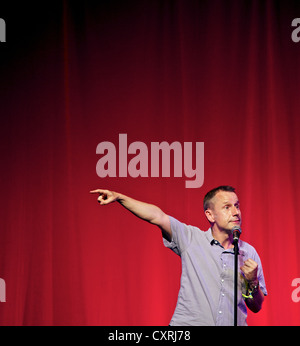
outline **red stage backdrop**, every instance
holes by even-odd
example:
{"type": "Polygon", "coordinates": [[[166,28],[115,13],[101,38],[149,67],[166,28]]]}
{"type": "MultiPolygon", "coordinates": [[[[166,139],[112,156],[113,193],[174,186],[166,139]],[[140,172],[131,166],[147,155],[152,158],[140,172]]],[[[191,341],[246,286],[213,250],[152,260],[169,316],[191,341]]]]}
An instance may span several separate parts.
{"type": "Polygon", "coordinates": [[[300,256],[298,248],[300,241],[297,219],[299,215],[300,175],[300,43],[299,22],[293,20],[300,17],[299,1],[248,0],[226,1],[111,0],[95,2],[81,1],[56,1],[24,4],[16,8],[0,6],[0,16],[6,26],[6,42],[0,42],[1,182],[0,217],[1,222],[0,265],[1,290],[0,325],[168,325],[176,304],[181,270],[179,257],[163,246],[160,231],[135,217],[117,204],[101,207],[88,191],[98,188],[107,188],[159,206],[166,212],[184,222],[206,230],[210,226],[204,217],[202,202],[205,192],[216,186],[227,183],[237,188],[243,215],[243,238],[256,248],[262,260],[268,292],[262,311],[257,314],[249,313],[249,325],[300,325],[300,256]],[[169,160],[157,158],[157,145],[163,142],[172,146],[176,155],[169,160]]]}

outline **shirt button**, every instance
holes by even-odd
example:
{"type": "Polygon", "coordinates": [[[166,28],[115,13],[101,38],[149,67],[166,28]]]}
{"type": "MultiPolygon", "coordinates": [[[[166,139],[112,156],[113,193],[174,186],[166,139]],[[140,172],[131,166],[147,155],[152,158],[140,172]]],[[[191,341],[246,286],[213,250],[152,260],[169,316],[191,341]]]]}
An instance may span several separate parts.
{"type": "Polygon", "coordinates": [[[224,279],[221,279],[222,284],[224,281],[224,279]]]}
{"type": "Polygon", "coordinates": [[[221,294],[224,298],[225,294],[224,293],[221,294]]]}
{"type": "Polygon", "coordinates": [[[222,314],[222,311],[219,311],[219,314],[222,314]]]}

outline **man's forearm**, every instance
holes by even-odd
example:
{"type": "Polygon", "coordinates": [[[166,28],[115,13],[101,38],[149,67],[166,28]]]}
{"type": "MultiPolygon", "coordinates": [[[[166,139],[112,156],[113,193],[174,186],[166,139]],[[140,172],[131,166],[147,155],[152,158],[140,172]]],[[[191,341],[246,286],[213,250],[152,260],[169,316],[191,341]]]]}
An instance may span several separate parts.
{"type": "Polygon", "coordinates": [[[158,224],[159,220],[163,217],[164,213],[160,208],[152,204],[150,204],[136,200],[132,198],[119,193],[116,193],[116,201],[117,201],[124,207],[138,217],[153,224],[158,224]]]}
{"type": "Polygon", "coordinates": [[[101,205],[106,205],[117,201],[124,207],[138,217],[146,221],[158,226],[161,230],[164,237],[168,240],[172,240],[172,235],[170,221],[168,216],[158,207],[154,205],[139,201],[127,196],[120,193],[102,189],[98,189],[96,190],[90,191],[90,193],[99,194],[98,201],[101,205]]]}
{"type": "Polygon", "coordinates": [[[264,299],[264,295],[259,285],[256,291],[252,293],[253,298],[247,298],[246,300],[246,304],[249,309],[253,312],[256,313],[260,311],[261,310],[264,299]]]}
{"type": "Polygon", "coordinates": [[[170,222],[168,215],[163,212],[160,208],[154,205],[139,201],[127,196],[117,193],[117,201],[124,207],[138,217],[152,224],[157,226],[161,229],[163,237],[169,241],[171,241],[172,237],[171,227],[170,222]]]}

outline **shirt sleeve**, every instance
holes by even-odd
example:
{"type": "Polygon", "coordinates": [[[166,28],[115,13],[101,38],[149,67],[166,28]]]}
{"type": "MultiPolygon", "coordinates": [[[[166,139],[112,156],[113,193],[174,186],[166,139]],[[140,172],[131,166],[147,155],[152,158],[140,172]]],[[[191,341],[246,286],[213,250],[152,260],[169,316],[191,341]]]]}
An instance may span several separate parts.
{"type": "Polygon", "coordinates": [[[268,293],[267,292],[265,281],[264,277],[263,270],[260,258],[256,251],[256,261],[258,264],[258,274],[259,285],[261,289],[261,290],[266,297],[268,293]]]}
{"type": "Polygon", "coordinates": [[[256,250],[252,247],[253,252],[252,256],[251,256],[254,261],[258,264],[258,269],[257,276],[261,290],[266,297],[268,295],[267,291],[264,277],[263,270],[260,258],[256,250]]]}
{"type": "Polygon", "coordinates": [[[172,235],[172,239],[173,240],[169,241],[164,238],[163,239],[164,246],[170,249],[180,256],[183,251],[185,251],[191,242],[192,236],[192,231],[191,227],[185,224],[170,216],[169,216],[171,227],[172,235]]]}

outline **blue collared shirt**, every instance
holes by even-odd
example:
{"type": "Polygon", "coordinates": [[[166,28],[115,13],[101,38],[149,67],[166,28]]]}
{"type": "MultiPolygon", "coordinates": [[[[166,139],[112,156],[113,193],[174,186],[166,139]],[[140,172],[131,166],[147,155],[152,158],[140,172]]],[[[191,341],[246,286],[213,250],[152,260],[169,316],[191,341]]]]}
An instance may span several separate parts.
{"type": "MultiPolygon", "coordinates": [[[[164,245],[169,248],[181,257],[182,266],[181,283],[176,307],[170,325],[179,326],[193,326],[207,325],[226,326],[234,324],[234,249],[224,249],[219,242],[213,238],[211,228],[207,231],[202,231],[198,228],[193,226],[189,226],[169,216],[171,224],[172,238],[170,242],[163,238],[164,245]]],[[[265,296],[267,294],[261,261],[255,249],[246,242],[239,240],[239,245],[238,268],[242,266],[245,261],[250,258],[258,263],[258,278],[261,289],[265,296]]],[[[242,293],[246,295],[247,289],[247,283],[239,269],[238,286],[238,325],[242,326],[247,325],[247,308],[242,293]]]]}

